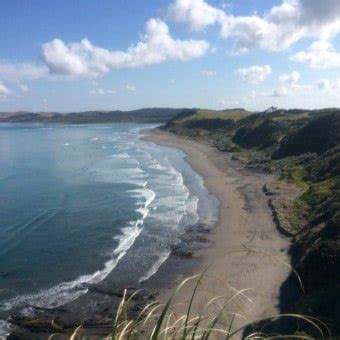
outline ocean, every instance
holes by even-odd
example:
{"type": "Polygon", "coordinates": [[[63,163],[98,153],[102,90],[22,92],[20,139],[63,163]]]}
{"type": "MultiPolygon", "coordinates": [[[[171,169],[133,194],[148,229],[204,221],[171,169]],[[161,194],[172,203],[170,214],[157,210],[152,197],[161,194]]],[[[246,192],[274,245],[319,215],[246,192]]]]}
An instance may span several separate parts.
{"type": "Polygon", "coordinates": [[[132,124],[86,125],[0,124],[0,336],[8,331],[6,320],[13,311],[28,310],[30,306],[55,307],[74,300],[87,293],[89,286],[100,283],[109,275],[122,285],[128,282],[141,283],[153,276],[169,256],[172,246],[176,245],[185,229],[198,223],[214,226],[217,218],[217,202],[204,187],[202,178],[186,163],[184,152],[142,140],[143,130],[154,126],[132,124]]]}

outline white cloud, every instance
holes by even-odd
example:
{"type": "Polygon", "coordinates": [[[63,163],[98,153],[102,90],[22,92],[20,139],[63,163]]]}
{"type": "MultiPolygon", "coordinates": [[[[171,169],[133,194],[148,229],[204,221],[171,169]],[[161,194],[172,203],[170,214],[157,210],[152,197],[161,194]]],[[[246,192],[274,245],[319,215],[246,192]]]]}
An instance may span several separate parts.
{"type": "Polygon", "coordinates": [[[127,91],[132,92],[136,92],[136,90],[137,90],[135,86],[130,85],[126,85],[125,88],[127,91]]]}
{"type": "Polygon", "coordinates": [[[283,84],[288,85],[286,86],[291,86],[297,84],[300,78],[300,74],[296,71],[291,72],[293,73],[281,75],[279,78],[279,81],[283,84]]]}
{"type": "Polygon", "coordinates": [[[287,95],[288,94],[288,90],[287,87],[283,86],[280,86],[271,92],[266,93],[262,94],[265,96],[274,97],[282,97],[287,95]]]}
{"type": "Polygon", "coordinates": [[[126,51],[111,51],[93,45],[88,39],[84,39],[76,43],[65,44],[62,40],[56,39],[44,44],[42,48],[42,59],[51,74],[91,77],[106,73],[113,69],[132,67],[140,67],[159,63],[167,61],[185,61],[203,56],[209,50],[209,44],[203,40],[174,40],[170,34],[168,26],[162,21],[158,19],[150,19],[147,23],[146,28],[146,32],[138,43],[129,47],[126,51]]]}
{"type": "Polygon", "coordinates": [[[329,91],[331,88],[331,84],[329,80],[327,79],[323,79],[318,82],[318,87],[320,90],[329,91]]]}
{"type": "Polygon", "coordinates": [[[268,76],[272,73],[271,67],[268,65],[262,66],[258,66],[257,65],[247,68],[242,68],[237,70],[236,73],[237,74],[243,77],[244,80],[250,83],[257,85],[263,82],[266,78],[268,76]]]}
{"type": "Polygon", "coordinates": [[[107,93],[108,94],[114,95],[118,92],[116,90],[108,90],[106,91],[107,93]]]}
{"type": "Polygon", "coordinates": [[[6,96],[11,94],[11,92],[0,80],[0,96],[2,96],[6,97],[6,96]]]}
{"type": "Polygon", "coordinates": [[[340,77],[337,78],[337,79],[331,82],[330,80],[326,79],[321,79],[317,84],[317,88],[327,94],[337,99],[339,98],[340,84],[340,77]]]}
{"type": "Polygon", "coordinates": [[[296,54],[291,56],[290,59],[296,62],[309,64],[308,65],[313,68],[323,68],[340,67],[340,53],[336,52],[332,44],[326,41],[317,41],[310,45],[307,52],[301,51],[296,54]]]}
{"type": "Polygon", "coordinates": [[[291,98],[294,97],[298,97],[302,98],[302,96],[307,97],[311,96],[313,88],[309,85],[304,85],[296,84],[295,86],[289,87],[282,85],[278,86],[275,90],[259,93],[257,94],[260,96],[265,97],[278,98],[287,97],[291,98]]]}
{"type": "Polygon", "coordinates": [[[216,75],[216,72],[211,70],[202,70],[201,73],[203,76],[210,77],[216,75]]]}
{"type": "Polygon", "coordinates": [[[9,81],[16,82],[23,80],[34,80],[42,77],[47,74],[47,67],[28,63],[16,63],[0,62],[0,77],[9,81]]]}
{"type": "Polygon", "coordinates": [[[296,95],[304,96],[306,95],[310,95],[312,88],[310,85],[302,85],[299,83],[300,75],[297,71],[293,71],[293,72],[288,74],[284,74],[279,77],[279,84],[277,88],[272,91],[262,93],[263,96],[272,97],[282,97],[296,95]]]}
{"type": "Polygon", "coordinates": [[[168,17],[178,22],[182,22],[187,24],[191,30],[199,31],[209,26],[218,24],[220,27],[220,36],[227,38],[232,38],[235,43],[235,53],[239,53],[246,52],[254,48],[261,48],[271,51],[280,51],[286,49],[304,37],[313,37],[317,39],[329,39],[340,32],[340,11],[339,0],[283,0],[280,5],[272,7],[270,11],[262,16],[257,15],[245,16],[235,16],[221,9],[210,5],[205,0],[174,0],[168,10],[168,17]]]}
{"type": "Polygon", "coordinates": [[[169,6],[168,13],[168,18],[178,22],[183,22],[188,23],[190,30],[195,31],[200,31],[206,27],[214,24],[218,21],[222,19],[225,15],[224,11],[211,6],[202,0],[176,0],[169,6]]]}

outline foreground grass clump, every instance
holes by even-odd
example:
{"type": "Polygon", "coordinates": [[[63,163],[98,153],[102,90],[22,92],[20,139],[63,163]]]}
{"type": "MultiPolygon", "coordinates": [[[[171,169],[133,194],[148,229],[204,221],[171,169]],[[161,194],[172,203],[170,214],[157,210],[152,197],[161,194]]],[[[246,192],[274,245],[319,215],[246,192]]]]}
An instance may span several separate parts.
{"type": "MultiPolygon", "coordinates": [[[[196,298],[200,298],[201,292],[215,294],[201,283],[206,277],[213,278],[205,274],[192,276],[186,279],[179,284],[165,304],[155,301],[149,303],[138,313],[131,313],[130,304],[139,291],[129,296],[125,290],[113,321],[113,331],[105,338],[114,340],[123,339],[147,339],[151,340],[190,339],[235,339],[243,337],[247,339],[309,339],[314,338],[305,333],[297,331],[293,335],[265,334],[259,327],[262,323],[268,325],[272,321],[276,321],[280,318],[286,318],[297,324],[307,324],[319,338],[328,338],[330,335],[326,326],[317,319],[295,314],[275,315],[249,322],[239,303],[243,300],[250,304],[254,303],[247,295],[250,289],[237,290],[225,283],[221,282],[231,294],[223,295],[216,295],[210,298],[199,310],[199,315],[193,312],[196,298]],[[184,287],[189,285],[191,294],[185,297],[185,302],[176,302],[176,298],[184,287]]],[[[82,330],[80,325],[71,336],[73,340],[82,338],[82,330]]]]}

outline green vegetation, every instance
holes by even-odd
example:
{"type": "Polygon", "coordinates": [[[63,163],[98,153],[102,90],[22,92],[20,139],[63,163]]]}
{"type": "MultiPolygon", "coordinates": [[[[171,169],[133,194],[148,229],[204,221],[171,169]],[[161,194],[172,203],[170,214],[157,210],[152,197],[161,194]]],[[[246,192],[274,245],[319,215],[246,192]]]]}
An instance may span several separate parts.
{"type": "Polygon", "coordinates": [[[281,186],[294,185],[301,191],[299,195],[288,195],[285,199],[277,200],[271,197],[270,204],[280,228],[294,236],[291,250],[293,267],[297,270],[305,284],[305,293],[298,297],[295,302],[282,312],[304,313],[322,318],[330,327],[335,335],[340,335],[340,325],[336,321],[337,312],[336,301],[339,296],[339,281],[336,277],[340,267],[340,240],[339,236],[340,214],[340,110],[334,109],[324,110],[281,110],[252,114],[242,110],[215,112],[209,111],[209,116],[203,118],[200,111],[194,112],[183,120],[175,117],[164,128],[174,133],[208,141],[222,151],[234,151],[234,157],[252,167],[260,167],[268,171],[276,171],[280,173],[281,186]],[[229,123],[218,125],[215,121],[223,115],[229,123]]]}

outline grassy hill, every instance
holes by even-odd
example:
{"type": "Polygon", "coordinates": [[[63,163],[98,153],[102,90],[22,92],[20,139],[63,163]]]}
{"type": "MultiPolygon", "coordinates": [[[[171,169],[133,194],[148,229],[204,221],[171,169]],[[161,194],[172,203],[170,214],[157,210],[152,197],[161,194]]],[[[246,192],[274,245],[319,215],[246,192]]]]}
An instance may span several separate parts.
{"type": "MultiPolygon", "coordinates": [[[[276,206],[280,210],[277,214],[284,222],[287,233],[293,237],[293,244],[290,251],[292,257],[292,264],[301,277],[305,287],[305,292],[292,300],[288,305],[282,307],[282,312],[302,313],[320,318],[327,323],[335,335],[340,335],[340,326],[337,320],[339,309],[337,302],[339,295],[339,284],[338,273],[340,266],[340,239],[339,235],[340,219],[340,110],[335,109],[315,110],[275,110],[271,112],[253,113],[237,109],[236,110],[220,111],[192,110],[183,116],[182,112],[165,125],[164,129],[180,135],[205,141],[210,143],[222,151],[233,151],[234,157],[253,167],[260,167],[269,171],[279,171],[281,184],[291,183],[302,189],[302,194],[291,202],[276,206]]],[[[293,273],[288,280],[292,279],[293,273]]]]}
{"type": "Polygon", "coordinates": [[[0,122],[23,123],[30,122],[61,123],[84,124],[109,123],[126,123],[130,122],[137,123],[164,123],[172,119],[177,114],[183,110],[181,109],[159,108],[148,108],[132,111],[95,111],[77,112],[64,114],[53,112],[44,112],[38,113],[28,112],[0,113],[0,122]]]}

